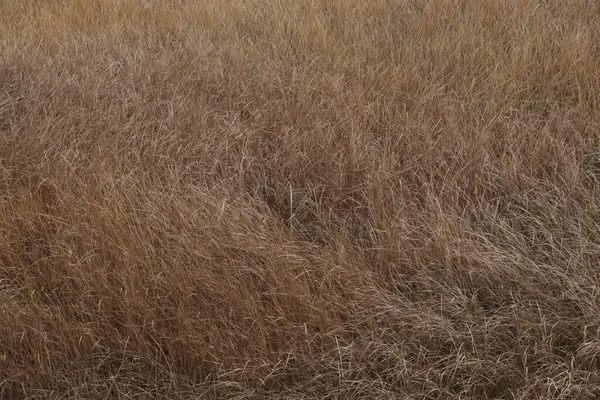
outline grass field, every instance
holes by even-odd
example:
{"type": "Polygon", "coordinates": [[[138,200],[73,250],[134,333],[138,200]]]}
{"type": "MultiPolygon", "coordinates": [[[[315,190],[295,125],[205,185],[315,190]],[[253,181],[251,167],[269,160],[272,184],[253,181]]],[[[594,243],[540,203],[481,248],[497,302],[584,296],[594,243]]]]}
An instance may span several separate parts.
{"type": "Polygon", "coordinates": [[[600,399],[600,3],[595,1],[525,0],[223,0],[0,0],[0,399],[210,399],[600,399]]]}

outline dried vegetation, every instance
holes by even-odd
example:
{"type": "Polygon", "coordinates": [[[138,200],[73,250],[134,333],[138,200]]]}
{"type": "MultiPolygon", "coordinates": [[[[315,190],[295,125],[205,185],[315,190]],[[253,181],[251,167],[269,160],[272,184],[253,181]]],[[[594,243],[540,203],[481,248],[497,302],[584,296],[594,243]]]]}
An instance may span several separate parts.
{"type": "Polygon", "coordinates": [[[0,0],[0,398],[207,398],[600,399],[600,3],[580,0],[380,0],[308,1],[0,0]]]}

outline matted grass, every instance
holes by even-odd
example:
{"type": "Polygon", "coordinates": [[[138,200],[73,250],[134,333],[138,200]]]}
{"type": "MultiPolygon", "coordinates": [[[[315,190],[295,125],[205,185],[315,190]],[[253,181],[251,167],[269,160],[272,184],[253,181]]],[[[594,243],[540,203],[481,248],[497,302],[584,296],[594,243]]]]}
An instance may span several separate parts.
{"type": "Polygon", "coordinates": [[[592,1],[526,0],[163,1],[105,0],[0,0],[0,399],[67,398],[203,398],[594,399],[600,397],[600,3],[592,1]]]}

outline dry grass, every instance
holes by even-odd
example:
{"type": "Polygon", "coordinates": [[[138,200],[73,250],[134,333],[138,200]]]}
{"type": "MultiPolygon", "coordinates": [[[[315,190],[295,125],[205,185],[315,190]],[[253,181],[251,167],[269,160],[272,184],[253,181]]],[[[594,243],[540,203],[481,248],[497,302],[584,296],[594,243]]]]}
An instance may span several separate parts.
{"type": "Polygon", "coordinates": [[[201,398],[600,399],[600,3],[580,0],[386,0],[302,1],[0,0],[0,399],[69,398],[201,398]]]}

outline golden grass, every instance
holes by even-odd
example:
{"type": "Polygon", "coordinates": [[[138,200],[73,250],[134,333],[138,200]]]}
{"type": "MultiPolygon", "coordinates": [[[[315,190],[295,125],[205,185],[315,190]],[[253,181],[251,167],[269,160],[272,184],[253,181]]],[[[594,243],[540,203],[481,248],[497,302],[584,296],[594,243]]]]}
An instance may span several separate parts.
{"type": "Polygon", "coordinates": [[[0,0],[0,398],[202,398],[595,399],[600,395],[600,7],[595,1],[520,0],[168,1],[100,0],[0,0]]]}

